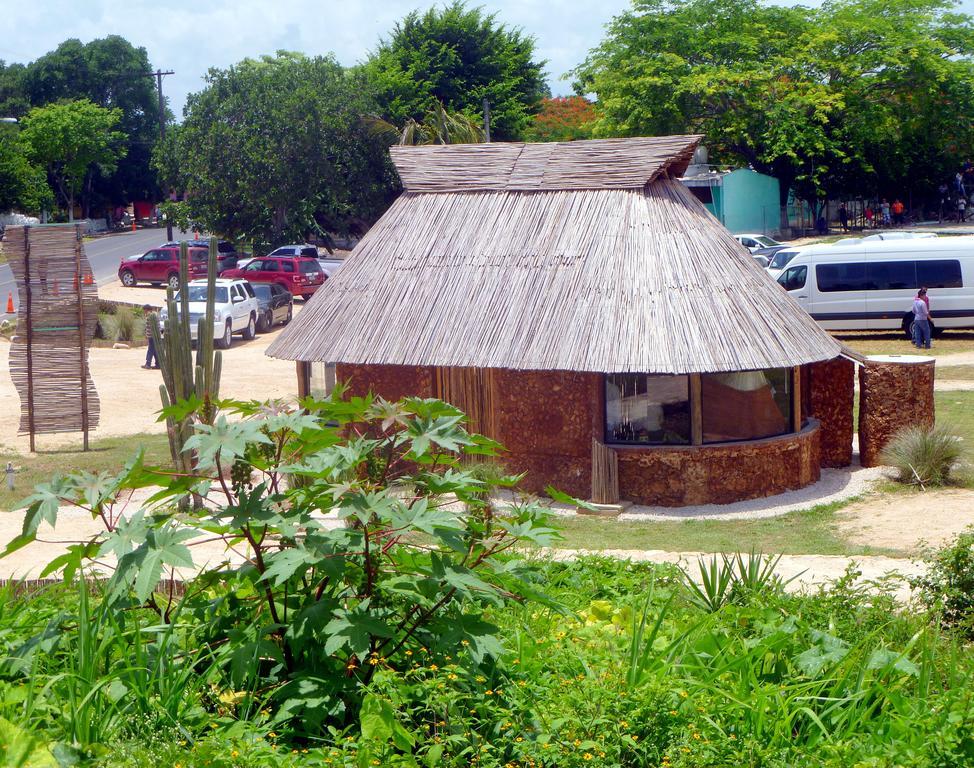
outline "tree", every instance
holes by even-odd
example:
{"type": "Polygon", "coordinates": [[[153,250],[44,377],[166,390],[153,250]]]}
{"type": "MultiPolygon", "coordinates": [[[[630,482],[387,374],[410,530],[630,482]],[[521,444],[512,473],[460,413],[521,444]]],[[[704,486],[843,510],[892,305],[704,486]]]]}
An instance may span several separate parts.
{"type": "Polygon", "coordinates": [[[25,68],[22,64],[12,64],[8,65],[0,59],[0,118],[8,117],[19,118],[25,115],[30,106],[24,90],[23,83],[25,68]]]}
{"type": "Polygon", "coordinates": [[[395,176],[382,142],[369,132],[362,117],[376,110],[361,73],[346,71],[333,58],[310,58],[280,51],[275,57],[247,59],[225,70],[210,69],[205,90],[189,97],[184,124],[178,134],[175,155],[160,156],[158,164],[171,166],[172,157],[180,158],[179,170],[168,169],[169,177],[185,179],[189,216],[207,229],[232,239],[245,239],[261,247],[291,239],[301,239],[312,231],[362,232],[382,213],[396,190],[395,176]]]}
{"type": "Polygon", "coordinates": [[[867,193],[940,172],[928,166],[958,163],[964,152],[942,155],[948,147],[934,127],[952,124],[951,139],[958,147],[971,146],[974,100],[970,99],[974,29],[969,17],[952,13],[953,0],[833,0],[818,8],[765,6],[753,0],[635,0],[634,9],[613,20],[607,38],[576,71],[578,92],[596,92],[602,116],[595,127],[599,136],[704,132],[716,158],[747,163],[780,179],[783,207],[790,190],[805,198],[844,193],[867,193]],[[945,91],[958,96],[958,100],[934,109],[945,91]]]}
{"type": "Polygon", "coordinates": [[[15,210],[27,213],[39,213],[44,207],[52,202],[52,198],[43,169],[32,164],[28,159],[16,127],[0,124],[0,212],[15,210]]]}
{"type": "Polygon", "coordinates": [[[85,99],[58,103],[32,109],[23,121],[21,137],[27,149],[28,158],[46,168],[48,174],[54,181],[56,189],[67,205],[69,221],[73,221],[74,202],[87,176],[96,166],[105,174],[110,173],[123,155],[125,134],[115,129],[121,118],[121,110],[102,108],[85,99]]]}
{"type": "Polygon", "coordinates": [[[415,11],[396,24],[389,39],[382,41],[365,66],[370,79],[376,88],[383,118],[396,125],[403,125],[410,119],[419,122],[439,103],[450,113],[461,112],[473,121],[481,122],[484,98],[490,103],[492,139],[516,140],[527,127],[541,100],[547,93],[542,62],[534,62],[534,40],[517,29],[509,29],[497,23],[495,14],[485,15],[480,8],[468,9],[461,0],[455,0],[441,9],[432,8],[422,15],[415,11]]]}
{"type": "Polygon", "coordinates": [[[446,111],[442,104],[438,103],[428,114],[422,123],[409,118],[401,128],[379,118],[370,117],[365,120],[371,132],[385,139],[388,143],[402,145],[418,145],[470,143],[481,143],[485,141],[485,134],[483,128],[462,114],[451,114],[446,111]]]}
{"type": "Polygon", "coordinates": [[[100,203],[120,204],[140,199],[159,199],[160,193],[150,163],[150,154],[159,134],[159,107],[154,78],[145,76],[153,70],[145,48],[137,48],[117,34],[83,44],[77,39],[68,40],[26,67],[21,78],[22,95],[31,106],[42,106],[62,100],[87,99],[100,106],[122,111],[117,128],[126,135],[124,145],[126,162],[103,174],[98,168],[87,181],[83,195],[88,206],[100,203]]]}
{"type": "Polygon", "coordinates": [[[591,101],[581,96],[548,98],[542,101],[540,111],[534,116],[531,124],[525,132],[526,140],[535,142],[566,141],[592,138],[594,126],[599,115],[591,101]]]}

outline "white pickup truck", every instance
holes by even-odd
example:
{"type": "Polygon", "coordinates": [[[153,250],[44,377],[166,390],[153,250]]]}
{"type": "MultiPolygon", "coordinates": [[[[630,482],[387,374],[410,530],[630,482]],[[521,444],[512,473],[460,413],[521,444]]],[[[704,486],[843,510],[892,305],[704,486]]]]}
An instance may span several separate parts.
{"type": "MultiPolygon", "coordinates": [[[[213,337],[218,348],[227,349],[231,346],[233,334],[240,333],[245,340],[255,339],[257,319],[259,315],[259,304],[252,287],[246,280],[218,278],[215,282],[215,300],[213,337]]],[[[205,317],[207,293],[207,279],[191,281],[188,285],[189,313],[191,340],[197,341],[199,320],[205,317]]],[[[163,309],[159,319],[165,323],[167,310],[163,309]]],[[[180,296],[177,292],[176,298],[177,308],[180,304],[180,296]]]]}

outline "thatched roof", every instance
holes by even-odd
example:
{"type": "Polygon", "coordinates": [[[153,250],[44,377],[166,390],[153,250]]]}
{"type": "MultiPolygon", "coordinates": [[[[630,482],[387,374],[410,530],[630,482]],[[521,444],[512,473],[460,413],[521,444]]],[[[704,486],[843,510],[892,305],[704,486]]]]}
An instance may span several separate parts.
{"type": "Polygon", "coordinates": [[[393,156],[407,189],[348,257],[345,264],[267,350],[272,357],[309,361],[611,372],[689,373],[791,366],[838,356],[841,348],[768,275],[686,188],[671,177],[682,172],[699,137],[668,137],[545,145],[495,144],[396,149],[393,156]]]}

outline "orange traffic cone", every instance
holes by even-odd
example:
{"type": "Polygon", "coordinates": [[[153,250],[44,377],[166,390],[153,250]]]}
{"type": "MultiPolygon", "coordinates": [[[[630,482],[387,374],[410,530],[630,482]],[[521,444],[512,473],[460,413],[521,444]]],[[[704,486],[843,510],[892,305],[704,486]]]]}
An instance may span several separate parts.
{"type": "Polygon", "coordinates": [[[134,218],[133,219],[131,225],[131,231],[135,232],[136,230],[136,222],[134,218]]]}
{"type": "Polygon", "coordinates": [[[13,314],[15,311],[13,299],[12,292],[8,292],[8,296],[6,310],[7,314],[13,314]]]}

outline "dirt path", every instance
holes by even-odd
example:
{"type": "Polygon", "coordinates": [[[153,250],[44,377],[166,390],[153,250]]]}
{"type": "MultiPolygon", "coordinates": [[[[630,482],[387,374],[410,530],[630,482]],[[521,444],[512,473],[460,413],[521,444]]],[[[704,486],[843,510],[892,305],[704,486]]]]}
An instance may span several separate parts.
{"type": "Polygon", "coordinates": [[[935,548],[941,547],[969,526],[974,525],[974,490],[966,489],[928,490],[909,494],[874,496],[848,506],[836,513],[840,531],[852,543],[906,551],[920,551],[925,544],[935,548]]]}
{"type": "MultiPolygon", "coordinates": [[[[101,405],[100,424],[91,434],[92,439],[163,432],[165,427],[156,421],[161,404],[159,390],[162,380],[159,371],[141,369],[145,359],[145,348],[117,349],[96,347],[90,350],[90,367],[101,405]]],[[[238,336],[234,337],[231,349],[223,352],[221,396],[244,399],[290,399],[296,396],[295,363],[267,358],[263,352],[280,330],[279,326],[271,333],[258,335],[254,341],[244,341],[238,336]]],[[[20,399],[11,382],[9,370],[9,344],[0,340],[0,444],[4,449],[27,453],[28,437],[18,434],[20,416],[20,399]]],[[[101,298],[123,299],[136,304],[149,303],[158,306],[166,296],[161,289],[144,288],[126,289],[117,284],[98,288],[101,298]]],[[[37,436],[38,446],[46,449],[80,444],[80,432],[37,436]]],[[[295,302],[295,313],[299,312],[304,303],[295,302]]]]}

